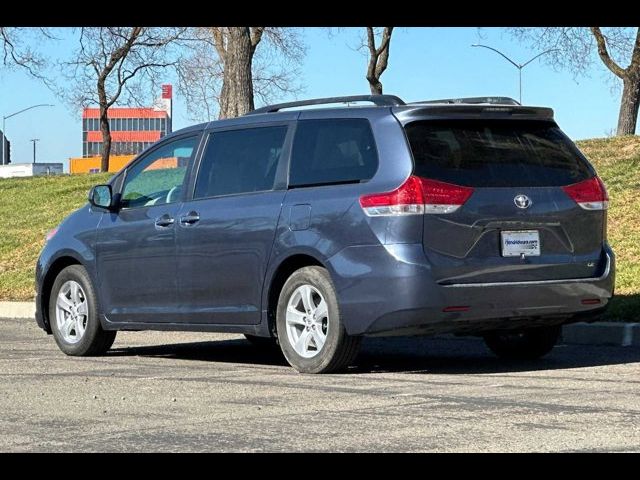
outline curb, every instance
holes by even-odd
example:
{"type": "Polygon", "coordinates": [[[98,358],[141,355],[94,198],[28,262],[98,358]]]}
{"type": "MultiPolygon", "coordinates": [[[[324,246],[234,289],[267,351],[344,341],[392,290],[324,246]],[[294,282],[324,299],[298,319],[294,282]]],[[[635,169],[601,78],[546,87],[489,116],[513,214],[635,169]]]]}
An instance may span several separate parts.
{"type": "Polygon", "coordinates": [[[586,323],[582,322],[563,326],[562,337],[562,343],[568,344],[622,346],[640,346],[640,323],[632,323],[600,322],[586,323]]]}
{"type": "MultiPolygon", "coordinates": [[[[640,323],[595,322],[591,323],[580,322],[563,326],[562,334],[560,343],[566,344],[585,345],[618,346],[640,346],[640,323]]],[[[0,301],[0,318],[8,318],[24,320],[33,320],[35,315],[35,302],[16,302],[0,301]]]]}
{"type": "Polygon", "coordinates": [[[0,301],[0,318],[30,319],[34,319],[35,315],[35,302],[20,302],[0,301]]]}

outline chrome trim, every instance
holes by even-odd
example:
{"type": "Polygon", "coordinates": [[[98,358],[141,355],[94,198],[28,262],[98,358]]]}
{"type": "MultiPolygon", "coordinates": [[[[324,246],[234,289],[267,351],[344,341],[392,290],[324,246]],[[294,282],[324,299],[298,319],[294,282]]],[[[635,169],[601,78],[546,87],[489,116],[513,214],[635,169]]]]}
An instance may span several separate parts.
{"type": "Polygon", "coordinates": [[[442,287],[451,288],[482,287],[505,286],[518,286],[541,285],[547,285],[573,283],[591,283],[601,281],[608,277],[610,275],[611,267],[611,257],[608,252],[605,252],[607,259],[607,261],[604,273],[599,277],[571,279],[548,280],[532,281],[510,282],[496,282],[480,283],[458,284],[441,285],[442,287]]]}

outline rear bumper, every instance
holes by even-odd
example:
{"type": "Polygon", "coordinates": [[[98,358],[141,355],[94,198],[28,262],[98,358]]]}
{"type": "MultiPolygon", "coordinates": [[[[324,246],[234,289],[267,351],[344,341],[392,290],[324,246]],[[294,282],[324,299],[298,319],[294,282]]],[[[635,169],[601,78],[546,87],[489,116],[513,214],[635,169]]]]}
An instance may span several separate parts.
{"type": "Polygon", "coordinates": [[[518,328],[524,326],[565,323],[586,319],[603,311],[614,293],[615,257],[609,246],[604,247],[606,261],[600,276],[593,278],[527,282],[440,285],[432,280],[430,269],[420,244],[388,245],[353,247],[344,250],[329,260],[339,296],[342,317],[349,335],[394,335],[452,333],[476,333],[484,330],[518,328]],[[443,311],[448,307],[469,307],[464,311],[443,311]]]}

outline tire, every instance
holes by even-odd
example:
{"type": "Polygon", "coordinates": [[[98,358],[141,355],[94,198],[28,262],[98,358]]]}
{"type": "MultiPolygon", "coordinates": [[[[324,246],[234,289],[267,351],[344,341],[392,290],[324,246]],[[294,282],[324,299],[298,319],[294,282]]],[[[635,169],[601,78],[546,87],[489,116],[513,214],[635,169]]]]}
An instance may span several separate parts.
{"type": "Polygon", "coordinates": [[[485,342],[489,349],[500,358],[508,360],[534,360],[542,357],[551,351],[557,342],[561,331],[561,326],[552,326],[532,328],[523,330],[492,332],[484,336],[485,342]]]}
{"type": "Polygon", "coordinates": [[[245,338],[254,346],[260,348],[272,348],[277,347],[277,339],[273,337],[262,337],[248,334],[244,334],[245,338]]]}
{"type": "Polygon", "coordinates": [[[326,269],[316,266],[300,268],[291,275],[284,285],[280,293],[277,309],[276,323],[279,344],[286,359],[293,368],[302,373],[328,373],[345,369],[357,356],[361,338],[348,335],[342,322],[334,286],[326,269]],[[287,321],[287,308],[290,304],[299,313],[291,313],[289,317],[294,323],[287,321]],[[312,302],[312,315],[308,316],[305,306],[312,302]],[[307,299],[303,301],[303,293],[307,299]],[[299,347],[296,347],[297,339],[299,347]]]}
{"type": "Polygon", "coordinates": [[[96,356],[104,354],[113,345],[117,331],[104,331],[98,317],[97,299],[95,291],[86,269],[80,265],[72,265],[62,270],[55,279],[50,293],[49,310],[49,319],[53,335],[58,346],[65,354],[72,356],[96,356]],[[57,307],[63,304],[68,310],[57,307]],[[66,329],[65,325],[75,324],[66,329]],[[80,288],[74,290],[74,284],[80,288]],[[65,298],[64,300],[60,298],[61,293],[65,298]],[[69,310],[73,310],[70,315],[69,310]]]}

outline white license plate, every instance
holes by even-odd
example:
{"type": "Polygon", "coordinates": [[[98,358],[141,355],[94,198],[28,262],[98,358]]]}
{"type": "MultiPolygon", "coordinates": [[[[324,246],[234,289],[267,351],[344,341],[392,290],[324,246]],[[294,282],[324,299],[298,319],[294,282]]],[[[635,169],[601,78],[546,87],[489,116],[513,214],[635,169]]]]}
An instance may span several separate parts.
{"type": "Polygon", "coordinates": [[[526,256],[540,256],[540,245],[539,232],[535,230],[530,230],[526,231],[501,231],[502,255],[506,257],[522,256],[523,253],[526,256]]]}

